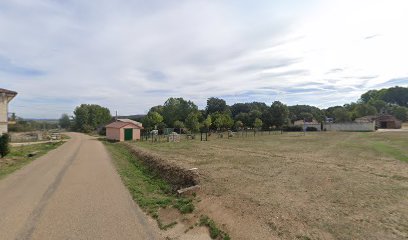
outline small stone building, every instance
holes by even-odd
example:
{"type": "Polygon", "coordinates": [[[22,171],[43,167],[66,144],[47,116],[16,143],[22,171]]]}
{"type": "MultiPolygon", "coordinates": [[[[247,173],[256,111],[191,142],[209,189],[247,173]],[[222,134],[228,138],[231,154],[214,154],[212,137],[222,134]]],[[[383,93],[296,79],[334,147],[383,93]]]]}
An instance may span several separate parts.
{"type": "Polygon", "coordinates": [[[140,140],[141,132],[143,128],[141,123],[128,119],[118,119],[118,120],[109,124],[105,126],[106,130],[106,138],[109,140],[121,141],[125,141],[140,140]]]}
{"type": "Polygon", "coordinates": [[[400,129],[402,123],[392,115],[387,114],[384,114],[380,115],[372,115],[359,118],[355,119],[355,122],[361,123],[368,122],[375,122],[375,125],[377,129],[400,129]]]}
{"type": "Polygon", "coordinates": [[[17,95],[17,92],[12,91],[5,89],[0,88],[0,135],[8,132],[8,105],[11,100],[17,95]]]}

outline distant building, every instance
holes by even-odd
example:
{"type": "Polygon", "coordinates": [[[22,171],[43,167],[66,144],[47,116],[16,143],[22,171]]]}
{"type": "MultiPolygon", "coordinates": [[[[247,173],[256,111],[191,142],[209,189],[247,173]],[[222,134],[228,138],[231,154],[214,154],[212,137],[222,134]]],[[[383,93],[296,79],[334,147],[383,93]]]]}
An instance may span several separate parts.
{"type": "Polygon", "coordinates": [[[141,133],[141,129],[143,129],[143,127],[141,123],[128,119],[118,119],[118,120],[109,124],[105,126],[106,130],[106,137],[108,140],[125,141],[140,140],[141,133]]]}
{"type": "Polygon", "coordinates": [[[8,104],[17,94],[17,92],[12,91],[5,89],[0,88],[0,134],[9,132],[8,131],[8,104]]]}
{"type": "Polygon", "coordinates": [[[384,129],[397,129],[401,128],[401,125],[402,123],[392,115],[386,114],[383,114],[379,115],[371,115],[362,117],[355,119],[355,122],[359,123],[374,122],[377,129],[379,128],[384,129]]]}

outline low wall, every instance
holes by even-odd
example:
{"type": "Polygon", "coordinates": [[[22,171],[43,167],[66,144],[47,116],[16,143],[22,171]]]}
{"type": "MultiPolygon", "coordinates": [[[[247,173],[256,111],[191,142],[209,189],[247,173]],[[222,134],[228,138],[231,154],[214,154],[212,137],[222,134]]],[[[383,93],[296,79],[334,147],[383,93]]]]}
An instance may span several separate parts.
{"type": "Polygon", "coordinates": [[[199,184],[199,176],[197,172],[192,170],[185,169],[181,167],[174,164],[170,163],[161,157],[157,155],[136,147],[127,143],[122,143],[127,147],[130,152],[143,162],[146,167],[151,171],[158,175],[172,185],[173,191],[180,190],[178,189],[194,186],[199,184]]]}
{"type": "Polygon", "coordinates": [[[348,123],[325,123],[323,127],[326,131],[375,131],[375,124],[374,122],[360,123],[354,122],[350,122],[348,123]]]}

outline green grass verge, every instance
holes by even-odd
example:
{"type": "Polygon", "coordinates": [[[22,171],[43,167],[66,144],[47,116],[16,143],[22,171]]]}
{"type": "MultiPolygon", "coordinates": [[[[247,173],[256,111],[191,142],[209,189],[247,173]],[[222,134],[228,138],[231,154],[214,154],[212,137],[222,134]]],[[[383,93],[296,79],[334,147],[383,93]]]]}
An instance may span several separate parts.
{"type": "Polygon", "coordinates": [[[124,183],[129,190],[131,195],[141,208],[157,220],[160,228],[166,229],[175,225],[175,222],[167,225],[162,225],[158,215],[158,209],[172,206],[180,210],[181,213],[190,213],[195,209],[191,198],[182,197],[172,193],[171,189],[171,185],[153,173],[139,160],[135,156],[131,154],[125,146],[119,143],[112,143],[105,141],[103,141],[112,156],[115,166],[124,183]]]}
{"type": "Polygon", "coordinates": [[[382,142],[374,142],[373,141],[372,146],[376,151],[386,155],[389,155],[401,161],[403,161],[408,162],[408,155],[406,155],[403,151],[398,148],[389,145],[389,144],[382,142]]]}
{"type": "Polygon", "coordinates": [[[206,226],[209,228],[210,236],[213,240],[214,239],[220,238],[224,240],[229,240],[231,239],[229,235],[223,231],[218,228],[214,221],[209,218],[208,216],[202,215],[200,218],[200,225],[202,226],[206,226]]]}
{"type": "Polygon", "coordinates": [[[65,142],[60,141],[60,142],[45,143],[29,145],[23,146],[11,147],[11,151],[5,158],[1,159],[0,168],[0,179],[4,178],[7,175],[21,168],[37,158],[44,155],[48,152],[58,147],[65,142]],[[31,153],[37,153],[32,157],[27,157],[31,153]]]}
{"type": "MultiPolygon", "coordinates": [[[[131,195],[141,208],[153,217],[157,222],[160,229],[165,230],[175,226],[177,222],[172,222],[166,225],[163,224],[159,217],[158,211],[160,208],[173,207],[179,210],[183,214],[194,212],[195,207],[192,198],[184,197],[171,193],[171,185],[150,171],[138,158],[131,154],[127,147],[119,143],[114,143],[100,139],[106,146],[112,157],[115,166],[125,185],[129,190],[131,195]]],[[[202,216],[200,219],[200,226],[207,226],[210,232],[210,236],[214,239],[220,237],[225,240],[229,240],[230,238],[228,234],[218,228],[214,222],[206,216],[202,216]]],[[[193,193],[193,198],[196,196],[193,193]]]]}

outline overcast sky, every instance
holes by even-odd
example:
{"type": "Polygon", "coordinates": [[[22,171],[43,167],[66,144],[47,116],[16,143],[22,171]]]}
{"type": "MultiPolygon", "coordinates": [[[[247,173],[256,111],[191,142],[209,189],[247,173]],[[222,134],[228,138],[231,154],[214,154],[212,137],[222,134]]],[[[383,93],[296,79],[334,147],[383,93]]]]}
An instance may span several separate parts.
{"type": "Polygon", "coordinates": [[[191,0],[185,1],[151,0],[0,0],[0,87],[16,91],[20,94],[11,103],[10,110],[19,116],[33,118],[57,118],[63,113],[72,114],[74,107],[81,103],[95,103],[109,108],[113,114],[116,109],[120,115],[146,113],[151,106],[161,104],[169,97],[182,97],[193,101],[201,108],[205,107],[206,98],[214,96],[224,98],[227,103],[261,101],[269,104],[277,99],[289,105],[306,104],[324,107],[356,101],[365,90],[394,86],[408,86],[408,0],[277,0],[254,1],[234,0],[191,0]]]}

